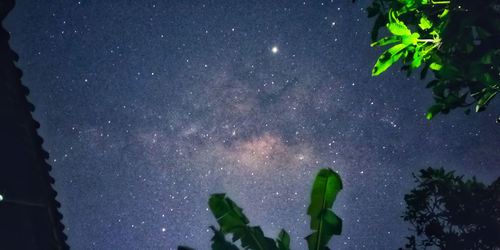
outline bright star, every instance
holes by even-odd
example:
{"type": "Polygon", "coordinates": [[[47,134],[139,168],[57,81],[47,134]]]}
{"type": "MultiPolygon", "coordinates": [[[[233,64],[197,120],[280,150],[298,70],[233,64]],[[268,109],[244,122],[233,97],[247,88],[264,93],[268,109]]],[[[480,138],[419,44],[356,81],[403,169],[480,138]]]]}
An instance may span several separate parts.
{"type": "Polygon", "coordinates": [[[273,46],[271,50],[273,54],[275,54],[279,51],[277,46],[273,46]]]}

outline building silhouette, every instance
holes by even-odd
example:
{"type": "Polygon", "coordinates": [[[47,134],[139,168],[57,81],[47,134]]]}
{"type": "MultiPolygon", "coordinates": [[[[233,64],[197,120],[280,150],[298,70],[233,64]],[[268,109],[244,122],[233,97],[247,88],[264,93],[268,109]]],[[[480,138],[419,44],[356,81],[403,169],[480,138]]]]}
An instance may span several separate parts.
{"type": "MultiPolygon", "coordinates": [[[[37,132],[39,125],[33,118],[31,114],[35,107],[26,99],[29,89],[21,84],[22,71],[13,64],[19,57],[10,47],[8,43],[10,37],[8,32],[1,26],[0,31],[0,249],[8,250],[69,249],[63,231],[64,227],[61,222],[62,216],[58,211],[60,205],[56,200],[57,193],[52,187],[54,180],[49,174],[51,167],[46,161],[48,154],[42,147],[42,139],[37,132]]],[[[15,4],[15,0],[0,0],[0,22],[4,19],[15,4]]]]}

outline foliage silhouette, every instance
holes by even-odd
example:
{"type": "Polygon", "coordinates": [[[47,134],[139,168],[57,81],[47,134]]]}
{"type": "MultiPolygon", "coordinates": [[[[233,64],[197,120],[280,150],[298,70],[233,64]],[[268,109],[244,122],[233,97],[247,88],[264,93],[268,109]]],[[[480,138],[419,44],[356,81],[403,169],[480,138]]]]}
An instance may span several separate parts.
{"type": "MultiPolygon", "coordinates": [[[[209,206],[221,229],[217,229],[213,226],[210,227],[214,233],[211,246],[213,250],[231,250],[242,249],[263,250],[290,250],[290,237],[284,229],[281,230],[276,240],[266,237],[260,227],[256,226],[249,226],[249,221],[240,207],[224,194],[212,194],[209,200],[209,206]],[[232,236],[231,242],[227,241],[225,236],[231,234],[232,236]],[[240,243],[240,248],[235,244],[240,243]]],[[[336,215],[331,210],[337,194],[342,188],[342,183],[339,175],[330,169],[321,169],[318,173],[314,181],[311,196],[311,202],[308,209],[308,213],[311,217],[311,228],[314,232],[306,237],[308,244],[310,250],[325,250],[329,249],[327,245],[332,236],[341,234],[342,224],[342,220],[336,215]]],[[[190,248],[180,246],[179,249],[188,249],[190,248]]]]}
{"type": "Polygon", "coordinates": [[[420,174],[414,177],[418,186],[405,196],[407,206],[403,216],[404,220],[411,223],[415,233],[408,237],[408,242],[403,249],[422,249],[436,247],[440,249],[500,249],[500,177],[489,186],[479,182],[474,178],[464,181],[462,176],[455,176],[453,171],[447,172],[443,169],[435,169],[429,168],[420,170],[420,174]]]}
{"type": "Polygon", "coordinates": [[[407,71],[408,76],[417,68],[422,66],[421,79],[425,78],[430,68],[434,74],[434,79],[427,84],[427,88],[432,88],[434,96],[435,104],[428,109],[427,119],[431,119],[438,113],[447,114],[451,109],[466,107],[466,113],[470,112],[469,106],[475,105],[475,112],[483,111],[493,98],[500,90],[500,0],[484,0],[479,2],[470,0],[374,0],[367,9],[368,17],[376,17],[372,32],[372,46],[382,46],[397,43],[381,55],[373,68],[372,75],[379,75],[401,58],[404,65],[402,69],[407,71]],[[392,35],[377,41],[379,29],[385,26],[392,35]]]}

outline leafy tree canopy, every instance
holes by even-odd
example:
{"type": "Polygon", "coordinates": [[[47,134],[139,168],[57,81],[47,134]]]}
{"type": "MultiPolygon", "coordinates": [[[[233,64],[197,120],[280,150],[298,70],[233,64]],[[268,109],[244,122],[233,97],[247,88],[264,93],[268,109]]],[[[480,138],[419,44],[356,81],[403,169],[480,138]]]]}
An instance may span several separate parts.
{"type": "Polygon", "coordinates": [[[470,113],[470,107],[475,106],[475,112],[483,111],[500,89],[500,0],[374,0],[367,9],[368,17],[376,17],[372,32],[372,46],[393,45],[380,56],[373,69],[372,75],[379,75],[401,58],[403,65],[402,70],[406,71],[408,76],[417,68],[422,67],[420,76],[423,80],[430,68],[434,74],[434,79],[427,84],[427,88],[432,88],[435,100],[435,104],[428,109],[427,119],[431,119],[438,113],[446,114],[453,109],[461,107],[467,108],[466,113],[470,113]],[[378,40],[379,29],[386,26],[391,35],[378,40]]]}
{"type": "Polygon", "coordinates": [[[407,206],[403,216],[404,220],[411,223],[415,233],[409,237],[404,249],[422,249],[436,247],[440,249],[496,249],[500,247],[500,178],[488,186],[479,182],[474,178],[464,181],[462,176],[455,176],[453,172],[447,172],[443,169],[435,169],[430,168],[420,170],[420,174],[414,177],[418,186],[405,196],[407,206]]]}

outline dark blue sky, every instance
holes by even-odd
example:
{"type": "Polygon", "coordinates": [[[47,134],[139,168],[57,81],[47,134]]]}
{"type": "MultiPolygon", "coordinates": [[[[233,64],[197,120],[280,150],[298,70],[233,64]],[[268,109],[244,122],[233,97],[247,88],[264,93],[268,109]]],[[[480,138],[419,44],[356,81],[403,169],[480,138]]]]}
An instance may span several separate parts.
{"type": "Polygon", "coordinates": [[[433,103],[431,90],[424,88],[426,82],[413,77],[409,79],[395,67],[377,77],[371,77],[371,69],[382,49],[370,47],[370,32],[373,20],[366,17],[367,2],[335,1],[263,1],[257,2],[225,1],[19,1],[3,25],[11,32],[11,46],[21,56],[18,65],[24,72],[23,81],[31,90],[29,100],[36,105],[35,117],[41,124],[39,132],[45,140],[44,146],[50,157],[69,244],[74,249],[175,249],[179,243],[201,249],[209,249],[211,235],[207,226],[216,223],[206,207],[210,193],[225,192],[242,207],[253,225],[260,225],[268,236],[275,237],[283,227],[291,234],[293,249],[306,249],[304,237],[309,234],[309,219],[306,213],[312,179],[320,168],[329,167],[339,172],[344,184],[333,209],[344,221],[343,234],[333,238],[329,246],[335,249],[395,249],[403,245],[408,227],[400,217],[404,208],[403,196],[414,186],[411,173],[428,166],[443,167],[488,183],[500,175],[500,132],[495,120],[500,114],[499,100],[493,100],[486,112],[466,116],[459,110],[429,121],[425,119],[426,110],[433,103]]]}

